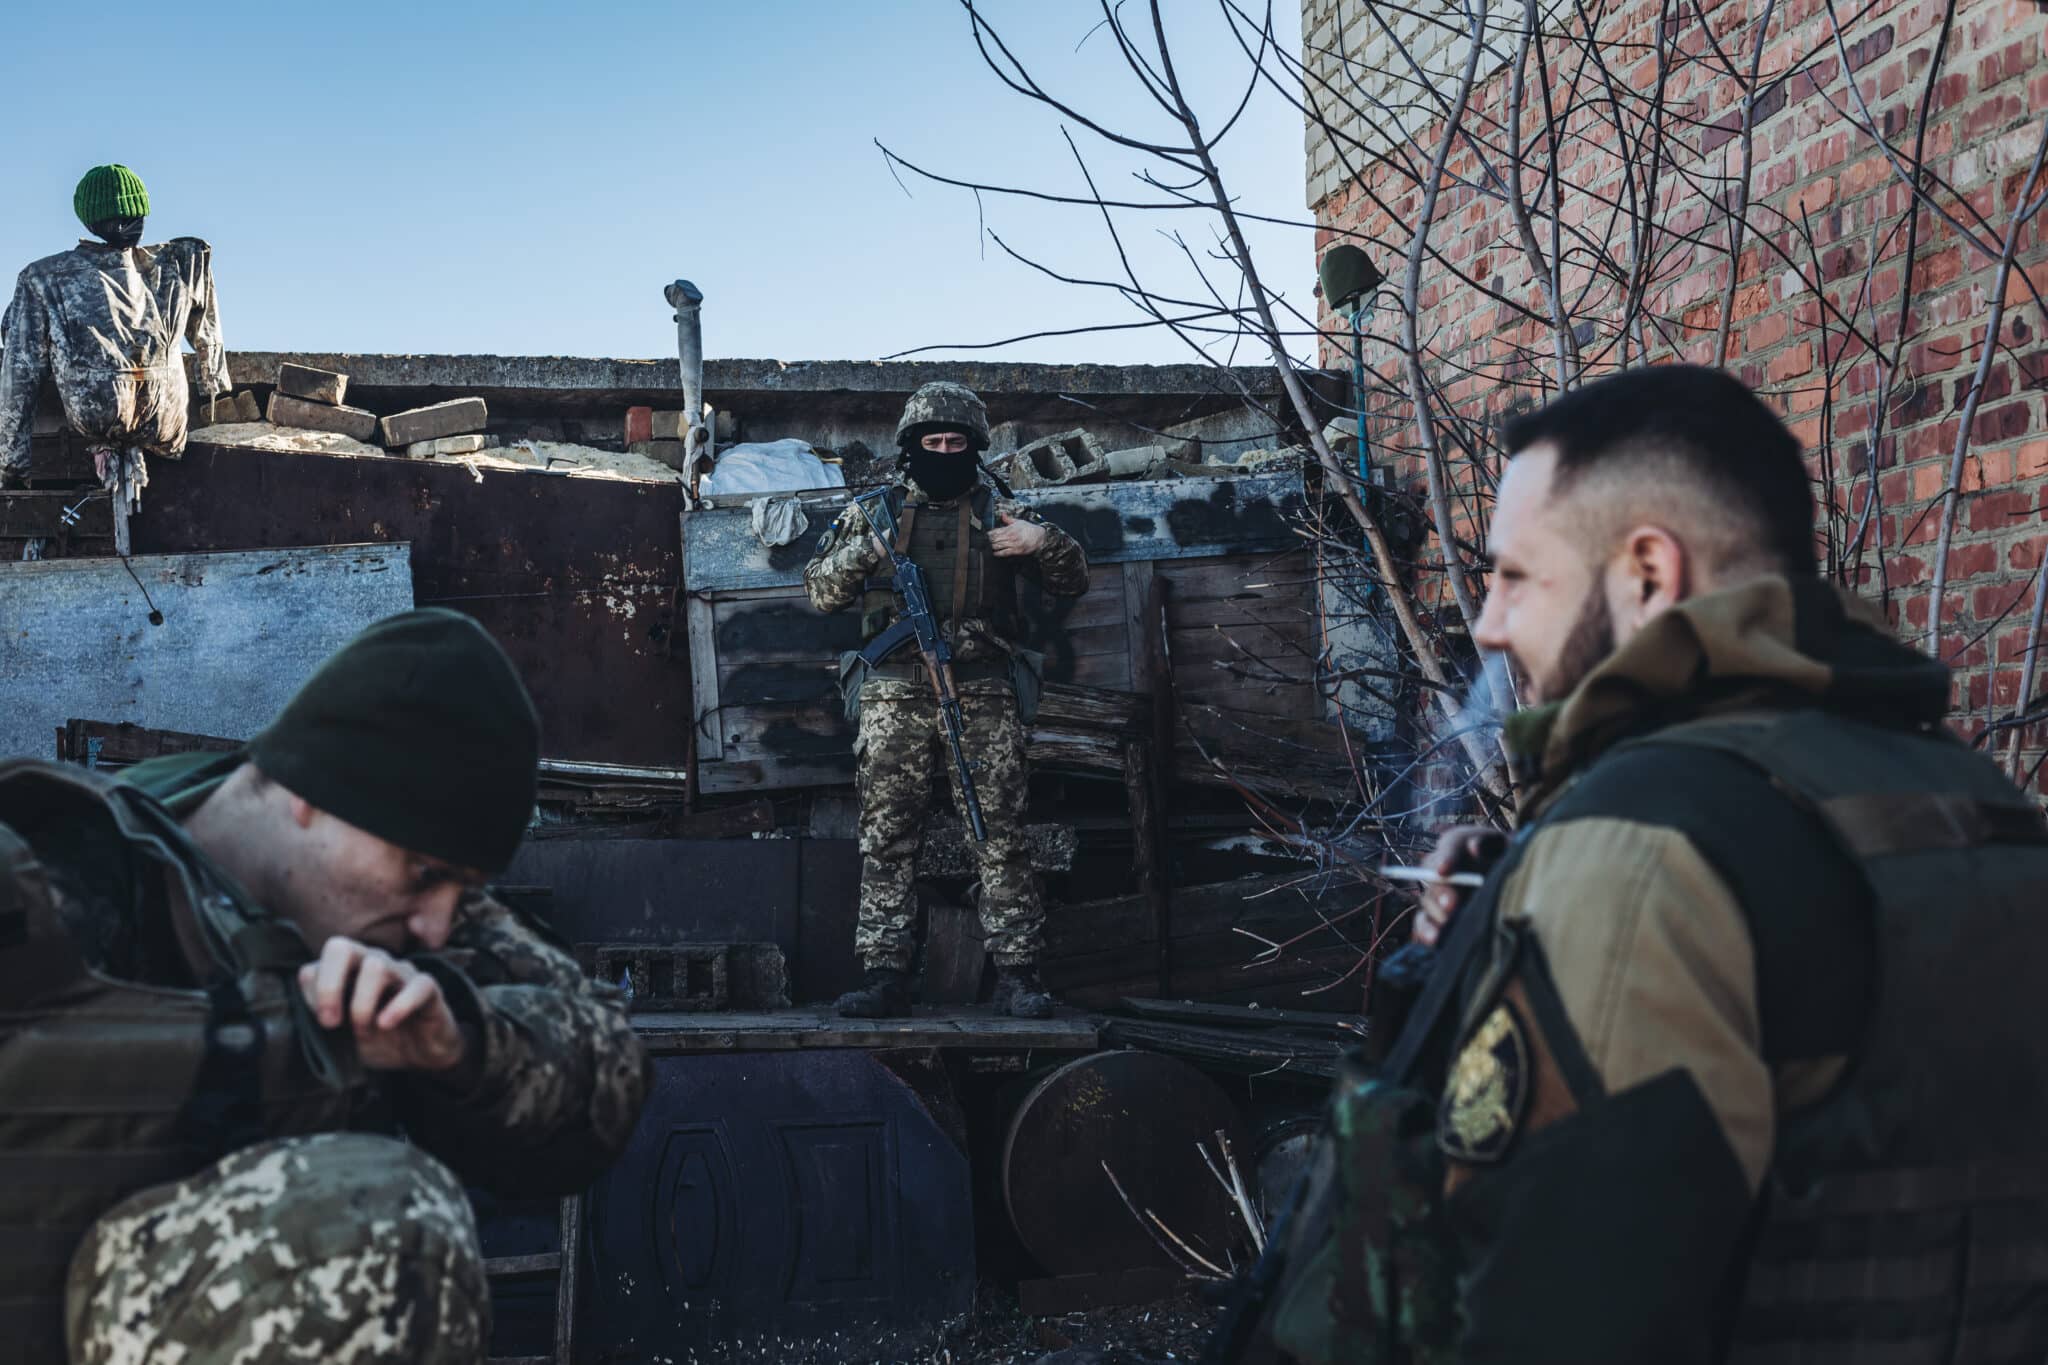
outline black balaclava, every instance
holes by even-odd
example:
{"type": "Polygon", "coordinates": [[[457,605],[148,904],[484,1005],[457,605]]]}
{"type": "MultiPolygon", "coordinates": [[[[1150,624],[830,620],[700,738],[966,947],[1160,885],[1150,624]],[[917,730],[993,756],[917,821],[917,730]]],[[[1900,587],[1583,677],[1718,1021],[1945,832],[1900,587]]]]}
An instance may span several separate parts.
{"type": "Polygon", "coordinates": [[[910,478],[934,501],[945,502],[961,496],[975,486],[979,478],[980,468],[972,434],[958,427],[925,428],[906,437],[902,452],[904,467],[910,478]],[[921,443],[922,437],[950,431],[968,435],[969,449],[958,452],[937,452],[924,449],[921,443]]]}
{"type": "Polygon", "coordinates": [[[145,220],[141,215],[103,219],[90,225],[90,231],[113,247],[126,248],[138,245],[143,233],[145,220]]]}

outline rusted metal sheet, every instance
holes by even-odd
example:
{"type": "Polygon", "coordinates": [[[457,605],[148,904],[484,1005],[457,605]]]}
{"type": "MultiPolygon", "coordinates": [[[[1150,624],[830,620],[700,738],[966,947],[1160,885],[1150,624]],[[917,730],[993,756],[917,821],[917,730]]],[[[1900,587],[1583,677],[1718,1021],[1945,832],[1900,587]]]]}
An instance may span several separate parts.
{"type": "Polygon", "coordinates": [[[55,733],[76,717],[246,740],[266,725],[325,658],[366,624],[412,605],[410,558],[406,544],[207,554],[137,555],[131,559],[76,559],[0,563],[0,668],[9,700],[0,710],[0,754],[51,757],[55,733]]]}
{"type": "MultiPolygon", "coordinates": [[[[1295,469],[1261,475],[1115,482],[1020,490],[1016,498],[1080,539],[1094,564],[1275,552],[1299,545],[1293,524],[1305,505],[1301,472],[1295,469]]],[[[686,533],[686,582],[693,593],[792,586],[801,582],[801,572],[819,536],[851,494],[823,491],[803,496],[810,528],[792,544],[769,548],[753,535],[745,504],[693,512],[686,533]]]]}
{"type": "Polygon", "coordinates": [[[688,1356],[725,1357],[716,1345],[743,1337],[757,1343],[760,1359],[813,1357],[800,1343],[828,1336],[929,1326],[971,1308],[975,1278],[972,1181],[959,1109],[941,1068],[854,1049],[661,1056],[649,1101],[625,1153],[589,1195],[591,1272],[578,1323],[579,1350],[591,1359],[647,1361],[688,1356]]]}
{"type": "Polygon", "coordinates": [[[447,605],[475,616],[503,644],[526,680],[542,717],[544,754],[552,758],[681,769],[688,761],[688,667],[682,641],[671,641],[680,570],[678,485],[585,478],[390,458],[267,452],[212,445],[195,438],[183,459],[152,465],[152,482],[133,530],[138,553],[328,545],[363,541],[412,543],[412,592],[418,603],[447,605]]]}

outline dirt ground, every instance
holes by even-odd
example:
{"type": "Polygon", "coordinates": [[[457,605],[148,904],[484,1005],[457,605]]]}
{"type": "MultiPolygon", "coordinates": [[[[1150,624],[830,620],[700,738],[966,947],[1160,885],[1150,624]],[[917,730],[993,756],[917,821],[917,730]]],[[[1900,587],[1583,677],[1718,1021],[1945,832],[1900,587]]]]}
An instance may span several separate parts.
{"type": "Polygon", "coordinates": [[[1059,1365],[1155,1365],[1195,1361],[1219,1310],[1188,1293],[1148,1305],[1106,1308],[1036,1320],[1023,1314],[1009,1290],[985,1285],[979,1291],[975,1313],[936,1329],[881,1338],[843,1336],[800,1342],[767,1337],[728,1344],[710,1351],[653,1352],[647,1359],[657,1365],[750,1365],[776,1362],[785,1365],[1027,1365],[1060,1351],[1059,1365]]]}

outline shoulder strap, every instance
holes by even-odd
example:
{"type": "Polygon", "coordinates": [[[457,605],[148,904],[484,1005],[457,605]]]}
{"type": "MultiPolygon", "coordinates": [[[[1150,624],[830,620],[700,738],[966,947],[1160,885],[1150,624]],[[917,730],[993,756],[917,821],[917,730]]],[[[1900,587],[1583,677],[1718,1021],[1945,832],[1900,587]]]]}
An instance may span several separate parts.
{"type": "Polygon", "coordinates": [[[1929,757],[1941,760],[1938,770],[1919,763],[1908,768],[1911,784],[1875,790],[1832,790],[1812,779],[1813,764],[1800,762],[1811,744],[1799,726],[1854,725],[1822,713],[1772,713],[1751,711],[1698,719],[1663,729],[1629,743],[1677,742],[1711,748],[1737,758],[1762,773],[1780,793],[1817,814],[1851,856],[1859,860],[1893,855],[1967,849],[1997,844],[2048,844],[2048,826],[2035,804],[1994,771],[1989,781],[1978,756],[1937,737],[1904,732],[1895,737],[1897,743],[1932,746],[1929,757]]]}
{"type": "Polygon", "coordinates": [[[957,635],[959,624],[964,614],[971,562],[969,536],[972,499],[963,498],[960,503],[956,525],[956,547],[953,566],[952,607],[949,622],[950,629],[957,635]]]}

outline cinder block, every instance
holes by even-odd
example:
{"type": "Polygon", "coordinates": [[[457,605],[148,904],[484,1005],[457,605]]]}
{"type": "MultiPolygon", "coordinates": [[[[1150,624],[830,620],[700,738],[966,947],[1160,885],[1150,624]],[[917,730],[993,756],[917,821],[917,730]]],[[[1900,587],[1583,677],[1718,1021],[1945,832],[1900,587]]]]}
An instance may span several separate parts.
{"type": "Polygon", "coordinates": [[[631,1011],[697,1012],[726,1008],[729,996],[730,945],[675,945],[593,944],[593,975],[608,984],[619,986],[628,993],[627,1008],[631,1011]]]}
{"type": "Polygon", "coordinates": [[[348,379],[347,375],[286,362],[280,364],[277,381],[277,390],[289,396],[309,401],[338,406],[343,403],[348,379]]]}
{"type": "MultiPolygon", "coordinates": [[[[263,420],[263,411],[252,390],[245,390],[233,396],[234,421],[244,423],[258,422],[263,420]]],[[[217,415],[219,411],[218,405],[216,409],[217,415]]]]}
{"type": "Polygon", "coordinates": [[[405,454],[412,458],[429,458],[476,453],[486,448],[490,439],[482,434],[468,434],[415,443],[406,447],[405,454]]]}
{"type": "Polygon", "coordinates": [[[445,437],[481,431],[487,425],[488,411],[485,400],[471,396],[386,416],[381,423],[382,443],[388,448],[408,447],[416,443],[436,440],[445,437]]]}
{"type": "Polygon", "coordinates": [[[278,425],[313,430],[336,432],[360,441],[369,441],[376,435],[379,418],[367,409],[311,402],[279,392],[272,392],[267,411],[268,421],[278,425]]]}
{"type": "Polygon", "coordinates": [[[1076,429],[1035,441],[1019,449],[1009,461],[1009,481],[1014,487],[1023,488],[1060,485],[1091,478],[1101,478],[1107,471],[1100,443],[1086,430],[1076,429]]]}

